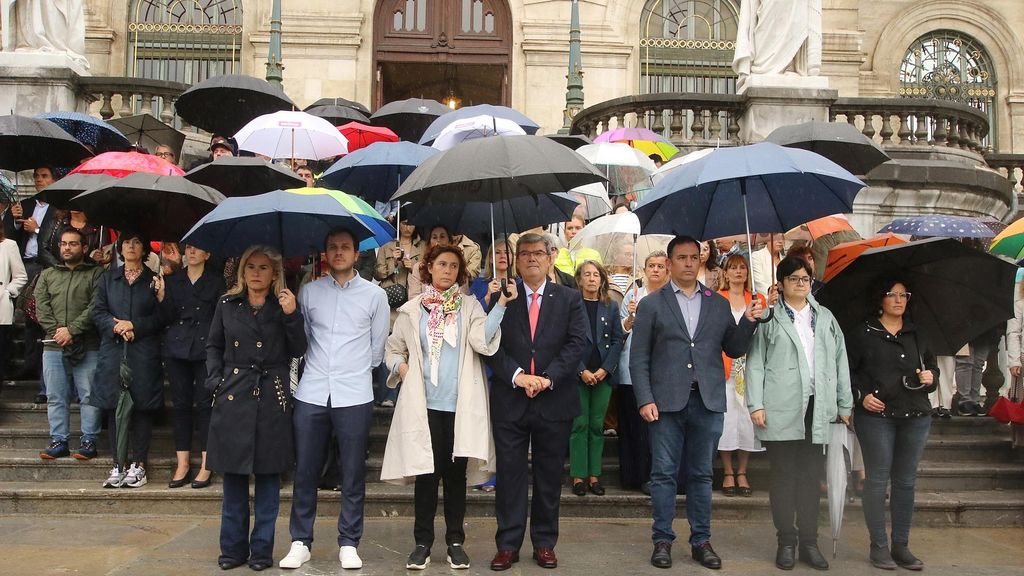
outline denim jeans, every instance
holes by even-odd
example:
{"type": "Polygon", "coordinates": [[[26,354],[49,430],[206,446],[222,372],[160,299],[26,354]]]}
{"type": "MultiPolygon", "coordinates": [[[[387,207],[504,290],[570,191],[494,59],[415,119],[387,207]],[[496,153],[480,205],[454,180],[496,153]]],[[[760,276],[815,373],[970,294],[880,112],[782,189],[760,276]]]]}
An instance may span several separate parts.
{"type": "Polygon", "coordinates": [[[892,544],[909,544],[909,533],[912,522],[916,473],[929,433],[931,418],[927,416],[912,418],[895,418],[872,416],[859,411],[856,416],[855,427],[863,455],[866,475],[863,496],[863,510],[872,545],[879,546],[888,545],[885,520],[885,499],[886,487],[891,482],[890,513],[892,525],[892,544]]]}
{"type": "Polygon", "coordinates": [[[676,538],[672,525],[675,514],[677,479],[681,463],[686,471],[686,510],[691,532],[689,543],[694,546],[710,541],[713,464],[719,439],[723,430],[724,413],[709,411],[705,406],[698,390],[692,390],[685,409],[674,412],[659,412],[659,419],[649,424],[649,429],[652,453],[651,490],[654,542],[672,542],[676,538]]]}
{"type": "Polygon", "coordinates": [[[281,478],[279,474],[256,474],[253,502],[254,518],[252,533],[248,535],[250,517],[249,494],[249,475],[226,473],[223,476],[223,499],[220,538],[221,560],[273,561],[275,526],[279,511],[281,478]]]}
{"type": "Polygon", "coordinates": [[[957,391],[961,402],[969,400],[980,403],[982,384],[982,380],[985,364],[991,348],[988,343],[970,343],[968,356],[956,357],[955,366],[955,378],[957,391]]]}
{"type": "Polygon", "coordinates": [[[42,355],[43,378],[46,386],[47,404],[47,412],[52,440],[67,442],[70,435],[69,428],[70,417],[69,404],[70,388],[71,384],[69,376],[73,377],[74,383],[77,388],[80,405],[82,441],[95,441],[100,432],[102,423],[102,410],[89,404],[99,356],[99,351],[87,351],[82,359],[74,365],[67,361],[61,350],[45,350],[42,355]]]}

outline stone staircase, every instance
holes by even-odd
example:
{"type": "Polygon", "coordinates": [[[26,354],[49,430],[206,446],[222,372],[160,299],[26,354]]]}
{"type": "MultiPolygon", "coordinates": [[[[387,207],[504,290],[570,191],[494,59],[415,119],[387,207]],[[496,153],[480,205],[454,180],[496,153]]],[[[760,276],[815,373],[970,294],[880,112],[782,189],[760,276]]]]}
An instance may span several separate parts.
{"type": "MultiPolygon", "coordinates": [[[[40,460],[37,453],[49,443],[46,406],[33,403],[37,382],[5,382],[0,389],[0,514],[89,514],[96,513],[219,516],[220,509],[219,483],[203,490],[165,488],[174,468],[173,442],[168,409],[155,429],[148,472],[150,483],[141,489],[101,489],[111,464],[105,430],[98,445],[102,455],[93,461],[82,462],[67,458],[51,461],[40,460]]],[[[935,421],[919,473],[916,524],[934,526],[1024,526],[1024,452],[1011,448],[1009,429],[988,418],[956,418],[935,421]]],[[[564,516],[596,518],[627,518],[650,517],[649,497],[618,487],[617,439],[608,438],[605,450],[604,480],[609,492],[603,497],[576,497],[567,489],[563,490],[561,511],[564,516]]],[[[368,516],[412,516],[413,487],[397,487],[378,481],[391,410],[376,408],[371,434],[366,507],[368,516]]],[[[715,518],[769,522],[767,460],[761,454],[752,455],[748,477],[755,491],[752,498],[714,496],[715,518]]],[[[473,490],[468,497],[468,516],[493,516],[493,495],[473,490]]],[[[338,492],[320,491],[319,515],[337,516],[339,508],[338,492]]],[[[72,450],[78,445],[78,406],[72,405],[72,450]]],[[[282,515],[289,514],[291,495],[290,482],[286,482],[282,492],[282,515]]],[[[846,517],[860,518],[860,502],[855,500],[848,503],[846,517]]]]}

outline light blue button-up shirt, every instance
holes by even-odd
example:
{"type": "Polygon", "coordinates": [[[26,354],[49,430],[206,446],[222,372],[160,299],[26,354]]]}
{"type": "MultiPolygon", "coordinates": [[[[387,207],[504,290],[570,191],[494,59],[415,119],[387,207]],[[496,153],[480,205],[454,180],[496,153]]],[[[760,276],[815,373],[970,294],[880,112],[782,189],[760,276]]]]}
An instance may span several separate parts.
{"type": "Polygon", "coordinates": [[[701,285],[697,285],[692,295],[688,296],[680,287],[670,280],[671,286],[675,294],[677,303],[679,307],[691,339],[692,339],[697,330],[701,307],[701,294],[700,296],[701,285]]]}
{"type": "Polygon", "coordinates": [[[299,293],[299,305],[305,321],[305,329],[308,341],[304,372],[295,393],[295,398],[303,402],[321,406],[342,407],[366,404],[373,400],[371,370],[382,362],[390,325],[390,310],[384,290],[356,274],[351,280],[339,285],[330,275],[305,285],[299,293]]]}
{"type": "MultiPolygon", "coordinates": [[[[459,357],[462,340],[465,336],[461,331],[462,321],[462,311],[461,308],[456,317],[457,341],[453,346],[442,340],[438,369],[438,381],[435,386],[431,379],[431,364],[430,341],[427,329],[429,314],[424,309],[420,321],[420,338],[423,361],[423,377],[426,390],[426,403],[428,409],[449,412],[454,412],[457,404],[459,369],[459,357]]],[[[485,341],[490,342],[500,327],[505,311],[504,305],[496,304],[488,314],[485,323],[485,341]]],[[[466,353],[474,353],[471,349],[466,353]]]]}

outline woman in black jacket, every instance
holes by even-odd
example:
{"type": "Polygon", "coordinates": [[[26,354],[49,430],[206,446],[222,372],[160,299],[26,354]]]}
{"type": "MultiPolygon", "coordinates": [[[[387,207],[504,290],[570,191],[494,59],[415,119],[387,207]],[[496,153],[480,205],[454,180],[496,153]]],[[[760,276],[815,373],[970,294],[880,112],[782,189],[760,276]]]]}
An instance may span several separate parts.
{"type": "Polygon", "coordinates": [[[173,407],[173,427],[177,466],[168,487],[179,488],[189,481],[190,469],[189,457],[192,444],[193,426],[197,430],[202,457],[200,469],[191,484],[192,488],[204,488],[210,485],[210,473],[206,468],[206,448],[211,408],[211,396],[205,385],[207,377],[206,356],[207,339],[217,300],[226,292],[222,274],[206,267],[210,253],[189,244],[184,251],[185,267],[171,275],[158,277],[154,282],[162,316],[168,328],[164,336],[163,358],[171,388],[173,407]]]}
{"type": "Polygon", "coordinates": [[[219,566],[226,570],[247,562],[253,570],[262,570],[273,565],[274,528],[279,509],[280,476],[293,465],[292,400],[289,379],[290,360],[304,355],[307,345],[301,312],[297,311],[295,296],[285,287],[281,255],[276,250],[263,246],[252,246],[240,258],[236,284],[227,295],[219,300],[211,326],[207,348],[208,388],[213,394],[208,443],[208,468],[223,475],[223,500],[219,566]],[[247,534],[249,523],[249,475],[255,476],[254,523],[251,537],[247,534]]]}
{"type": "Polygon", "coordinates": [[[864,457],[866,476],[863,498],[863,510],[870,537],[870,561],[876,568],[893,569],[898,565],[911,570],[921,570],[924,564],[910,552],[908,546],[914,503],[914,488],[918,464],[923,453],[931,422],[931,406],[927,395],[937,387],[938,371],[935,357],[905,315],[912,294],[907,281],[895,277],[878,279],[869,295],[878,315],[868,319],[847,337],[851,378],[855,399],[855,427],[864,457]],[[885,513],[885,492],[891,480],[891,548],[886,534],[885,513]]]}

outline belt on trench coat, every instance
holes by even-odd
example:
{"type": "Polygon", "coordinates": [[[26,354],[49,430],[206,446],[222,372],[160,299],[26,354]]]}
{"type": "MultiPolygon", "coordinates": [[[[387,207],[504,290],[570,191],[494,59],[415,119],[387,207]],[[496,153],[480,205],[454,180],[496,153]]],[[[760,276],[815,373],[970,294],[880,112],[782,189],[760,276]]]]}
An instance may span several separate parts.
{"type": "MultiPolygon", "coordinates": [[[[271,364],[267,365],[257,364],[245,364],[225,363],[224,368],[244,369],[256,371],[258,374],[256,381],[252,387],[252,395],[258,403],[261,399],[261,394],[260,389],[265,377],[268,376],[270,371],[279,369],[290,370],[290,364],[271,364]]],[[[274,385],[278,403],[283,411],[287,411],[288,400],[288,396],[284,391],[284,383],[279,376],[275,376],[274,381],[274,385]]],[[[214,403],[215,401],[216,391],[214,394],[214,403]]]]}

